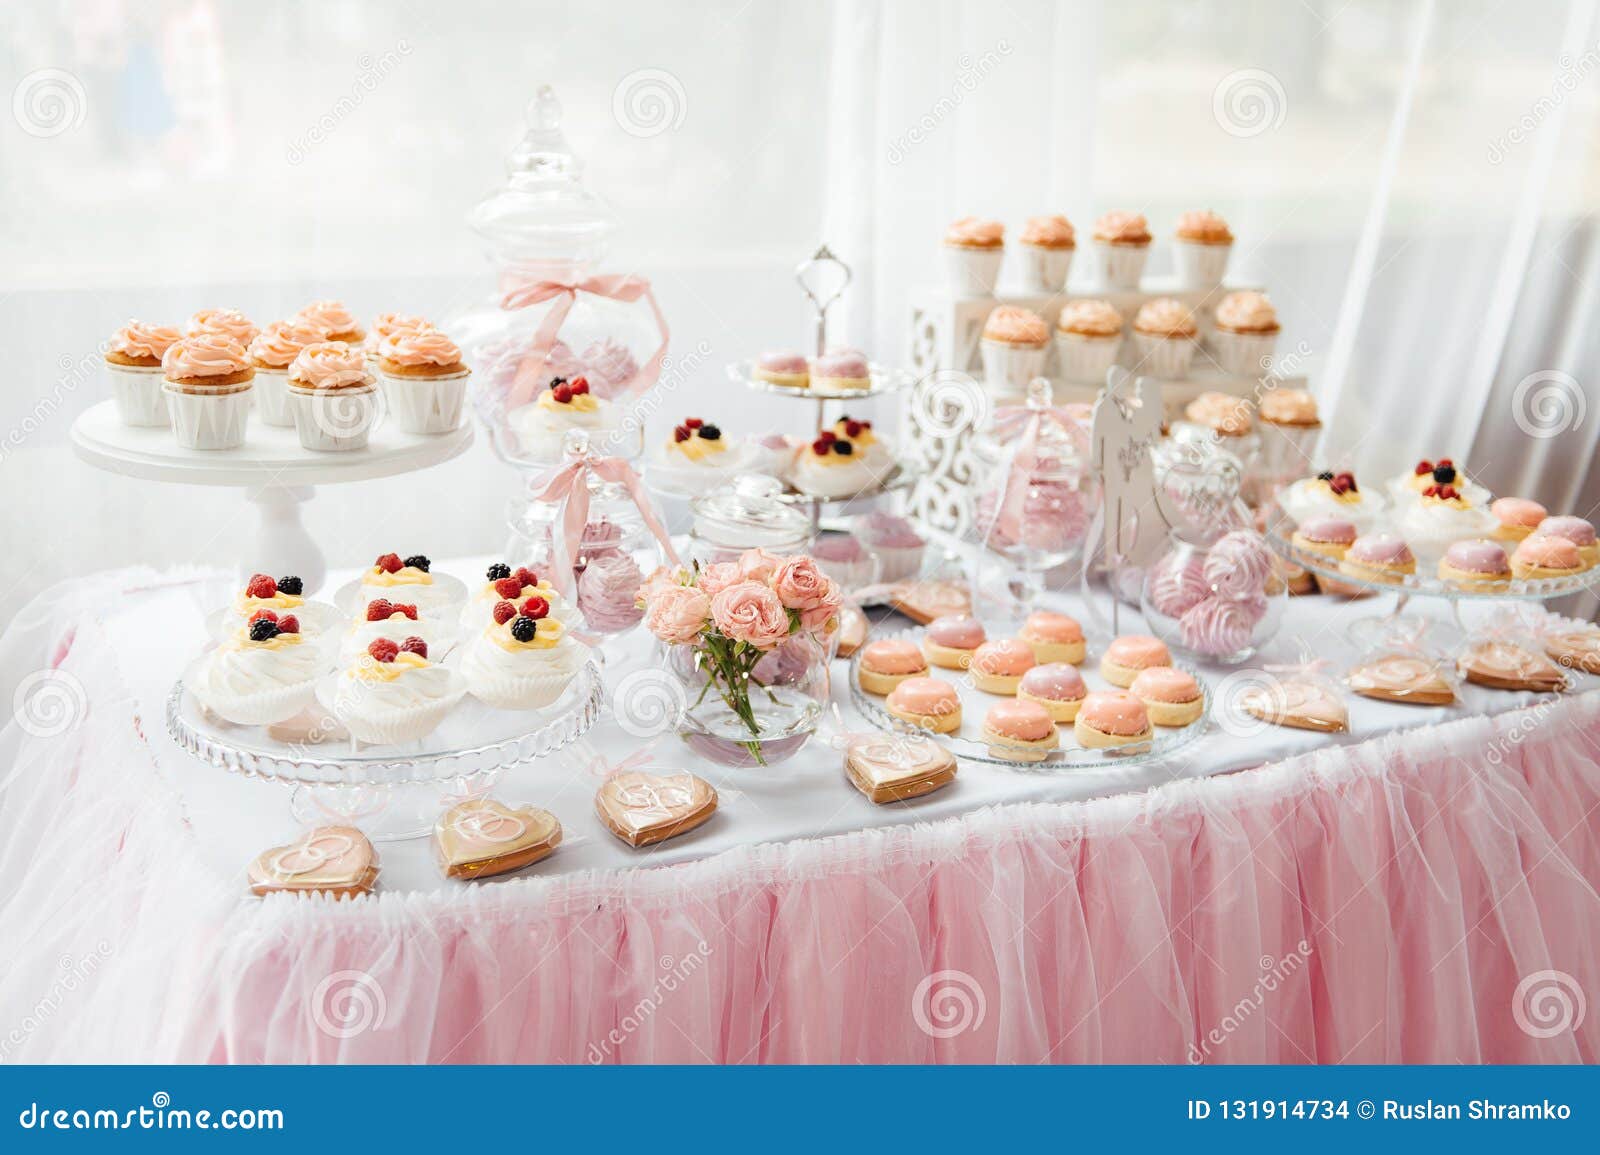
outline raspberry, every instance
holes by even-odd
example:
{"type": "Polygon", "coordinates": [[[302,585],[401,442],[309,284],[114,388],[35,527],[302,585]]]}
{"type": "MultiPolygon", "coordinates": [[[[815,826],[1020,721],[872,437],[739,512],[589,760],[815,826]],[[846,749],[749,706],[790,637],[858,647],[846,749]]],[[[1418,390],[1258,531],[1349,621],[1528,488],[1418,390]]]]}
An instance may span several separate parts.
{"type": "Polygon", "coordinates": [[[590,386],[585,376],[578,376],[571,381],[570,388],[573,395],[587,395],[590,391],[590,386]]]}
{"type": "Polygon", "coordinates": [[[262,608],[256,611],[249,617],[249,623],[252,624],[260,620],[264,620],[276,623],[278,622],[278,618],[275,612],[269,609],[262,608]]]}
{"type": "Polygon", "coordinates": [[[1428,485],[1423,491],[1423,496],[1428,497],[1432,497],[1438,495],[1439,491],[1439,487],[1435,485],[1428,485]]]}
{"type": "Polygon", "coordinates": [[[700,418],[688,418],[683,423],[684,427],[692,430],[701,428],[704,423],[700,418]]]}
{"type": "Polygon", "coordinates": [[[414,568],[424,572],[429,572],[431,568],[431,560],[425,555],[411,555],[404,559],[404,563],[406,567],[414,568]]]}
{"type": "Polygon", "coordinates": [[[684,426],[679,426],[674,429],[674,442],[681,443],[690,439],[691,435],[691,430],[684,426]]]}
{"type": "Polygon", "coordinates": [[[252,622],[249,629],[249,636],[252,641],[261,642],[268,641],[277,636],[280,631],[277,623],[264,619],[252,622]]]}
{"type": "Polygon", "coordinates": [[[549,603],[542,597],[536,595],[530,597],[523,602],[521,609],[522,616],[538,620],[545,618],[549,612],[549,603]]]}
{"type": "Polygon", "coordinates": [[[873,426],[872,420],[861,420],[860,423],[866,430],[871,430],[873,426]]]}
{"type": "Polygon", "coordinates": [[[826,443],[831,443],[838,439],[836,434],[831,430],[821,430],[818,435],[818,439],[826,443]]]}
{"type": "Polygon", "coordinates": [[[511,622],[510,631],[512,635],[517,641],[526,643],[531,641],[536,637],[537,625],[534,619],[523,616],[519,616],[511,622]]]}
{"type": "Polygon", "coordinates": [[[851,438],[858,438],[865,428],[860,421],[848,421],[845,427],[847,436],[851,438]]]}
{"type": "Polygon", "coordinates": [[[517,616],[517,609],[511,601],[503,600],[497,602],[493,608],[493,617],[496,625],[502,625],[517,616]]]}
{"type": "Polygon", "coordinates": [[[1441,487],[1438,492],[1438,496],[1443,500],[1455,500],[1459,495],[1453,486],[1446,485],[1441,487]]]}
{"type": "Polygon", "coordinates": [[[557,403],[566,404],[571,402],[573,395],[571,388],[566,385],[559,385],[552,390],[553,398],[557,403]]]}
{"type": "Polygon", "coordinates": [[[1436,464],[1437,467],[1453,467],[1453,460],[1447,457],[1439,460],[1436,464]]]}
{"type": "Polygon", "coordinates": [[[1430,473],[1434,470],[1432,463],[1426,460],[1421,460],[1414,469],[1415,476],[1422,476],[1430,473]]]}
{"type": "Polygon", "coordinates": [[[388,600],[380,598],[369,602],[366,613],[366,621],[380,621],[387,620],[393,612],[394,608],[388,600]]]}
{"type": "Polygon", "coordinates": [[[264,599],[273,597],[277,592],[277,582],[267,574],[253,574],[249,580],[246,591],[247,595],[251,597],[264,599]]]}
{"type": "Polygon", "coordinates": [[[515,576],[497,580],[494,584],[495,591],[504,598],[515,598],[520,592],[523,587],[521,581],[515,576]]]}
{"type": "Polygon", "coordinates": [[[299,596],[303,594],[303,582],[300,577],[291,575],[280,578],[276,583],[277,590],[282,593],[293,596],[299,596]]]}
{"type": "Polygon", "coordinates": [[[538,575],[534,570],[528,567],[519,567],[514,575],[523,587],[536,586],[538,582],[538,575]]]}
{"type": "Polygon", "coordinates": [[[408,636],[399,647],[400,651],[412,653],[424,659],[428,658],[428,649],[426,643],[422,638],[415,636],[408,636]]]}
{"type": "Polygon", "coordinates": [[[391,574],[399,571],[404,566],[401,559],[396,553],[388,553],[377,558],[375,563],[376,567],[391,574]]]}
{"type": "Polygon", "coordinates": [[[811,448],[814,453],[819,456],[826,456],[829,451],[830,442],[819,438],[811,444],[811,448]]]}
{"type": "Polygon", "coordinates": [[[278,628],[280,633],[287,634],[298,634],[300,631],[300,625],[296,616],[292,615],[287,615],[278,622],[278,628]]]}
{"type": "Polygon", "coordinates": [[[378,662],[393,662],[399,651],[399,646],[390,638],[377,638],[370,643],[367,649],[368,654],[378,662]]]}
{"type": "Polygon", "coordinates": [[[486,577],[491,582],[497,581],[513,575],[510,567],[504,563],[494,563],[488,567],[486,577]]]}
{"type": "Polygon", "coordinates": [[[418,610],[416,605],[395,603],[391,608],[391,613],[399,613],[413,621],[418,619],[418,610]]]}

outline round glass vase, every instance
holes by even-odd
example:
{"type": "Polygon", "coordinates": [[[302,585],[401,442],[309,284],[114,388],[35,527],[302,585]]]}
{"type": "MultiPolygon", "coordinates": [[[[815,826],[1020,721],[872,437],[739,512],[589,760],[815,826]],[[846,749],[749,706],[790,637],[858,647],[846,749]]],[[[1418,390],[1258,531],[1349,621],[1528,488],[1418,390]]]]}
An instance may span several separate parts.
{"type": "Polygon", "coordinates": [[[1149,631],[1178,653],[1205,662],[1231,666],[1249,660],[1278,633],[1288,599],[1287,584],[1274,568],[1270,548],[1262,536],[1247,528],[1224,531],[1181,528],[1170,531],[1167,550],[1144,571],[1140,603],[1149,631]]]}
{"type": "Polygon", "coordinates": [[[830,689],[827,642],[803,631],[790,636],[745,669],[743,662],[724,663],[706,644],[662,646],[661,665],[675,677],[683,695],[677,733],[699,755],[719,765],[735,767],[772,766],[795,756],[815,735],[829,700],[830,689]]]}

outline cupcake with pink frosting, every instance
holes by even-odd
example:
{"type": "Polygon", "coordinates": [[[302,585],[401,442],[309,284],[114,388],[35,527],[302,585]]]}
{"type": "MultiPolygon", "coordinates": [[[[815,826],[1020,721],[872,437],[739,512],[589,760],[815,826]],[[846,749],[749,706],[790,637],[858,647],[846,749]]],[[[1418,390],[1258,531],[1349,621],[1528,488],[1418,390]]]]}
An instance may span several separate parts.
{"type": "Polygon", "coordinates": [[[1106,301],[1097,299],[1074,300],[1063,307],[1058,317],[1055,336],[1057,355],[1061,376],[1069,382],[1104,386],[1108,369],[1116,364],[1123,337],[1124,319],[1121,313],[1106,301]]]}
{"type": "Polygon", "coordinates": [[[415,434],[439,434],[453,431],[459,424],[470,372],[462,360],[461,349],[439,329],[400,327],[381,340],[376,363],[380,387],[393,420],[403,432],[415,434]]]}
{"type": "Polygon", "coordinates": [[[302,308],[292,319],[324,333],[324,341],[336,341],[361,346],[365,338],[365,333],[354,316],[342,302],[332,299],[322,299],[313,301],[302,308]]]}
{"type": "Polygon", "coordinates": [[[170,423],[167,401],[162,390],[163,376],[162,359],[168,348],[181,338],[177,328],[131,320],[112,336],[103,358],[118,414],[125,425],[143,427],[167,427],[170,423]]]}
{"type": "Polygon", "coordinates": [[[1259,377],[1271,372],[1274,351],[1280,329],[1274,306],[1266,294],[1254,291],[1241,291],[1227,294],[1216,308],[1211,345],[1220,366],[1225,372],[1240,376],[1259,377]]]}
{"type": "Polygon", "coordinates": [[[292,427],[294,423],[288,391],[288,374],[290,366],[302,350],[323,340],[320,331],[309,326],[291,321],[281,321],[270,324],[250,342],[247,352],[250,363],[256,372],[256,409],[262,421],[275,427],[292,427]]]}
{"type": "Polygon", "coordinates": [[[245,347],[238,340],[219,332],[200,332],[171,343],[163,354],[164,390],[177,442],[184,447],[199,450],[217,450],[233,448],[243,443],[251,407],[254,371],[249,364],[245,347]]]}
{"type": "Polygon", "coordinates": [[[1050,336],[1049,326],[1040,316],[1025,308],[1003,305],[991,311],[982,330],[981,352],[987,389],[1002,397],[1021,397],[1032,379],[1042,375],[1050,336]]]}
{"type": "Polygon", "coordinates": [[[288,392],[294,423],[301,445],[310,450],[333,452],[357,450],[367,446],[369,435],[379,416],[378,391],[361,347],[335,341],[322,341],[307,346],[298,353],[288,372],[288,392]]]}
{"type": "Polygon", "coordinates": [[[210,308],[196,311],[187,321],[184,328],[184,335],[219,334],[229,337],[247,347],[259,332],[259,328],[239,310],[230,308],[210,308]]]}
{"type": "Polygon", "coordinates": [[[1180,286],[1187,289],[1210,290],[1217,288],[1222,283],[1234,239],[1226,220],[1211,210],[1191,210],[1180,215],[1176,224],[1174,249],[1175,261],[1180,286]]]}
{"type": "Polygon", "coordinates": [[[1099,283],[1108,290],[1138,290],[1152,240],[1147,221],[1142,214],[1124,211],[1111,211],[1096,220],[1093,235],[1099,283]]]}
{"type": "Polygon", "coordinates": [[[993,296],[1004,254],[1004,227],[1000,222],[965,216],[953,222],[946,231],[943,242],[946,266],[952,292],[960,297],[993,296]]]}
{"type": "Polygon", "coordinates": [[[1065,289],[1075,248],[1075,231],[1067,216],[1056,214],[1029,218],[1019,238],[1022,266],[1022,280],[1025,291],[1033,293],[1057,294],[1065,289]]]}
{"type": "Polygon", "coordinates": [[[377,360],[383,340],[404,329],[430,329],[435,327],[431,322],[421,316],[387,312],[378,314],[361,342],[364,353],[371,360],[377,360]]]}
{"type": "Polygon", "coordinates": [[[1170,379],[1187,376],[1194,353],[1198,327],[1190,310],[1174,298],[1158,298],[1147,302],[1139,309],[1134,322],[1134,338],[1138,354],[1140,371],[1146,375],[1170,379]]]}

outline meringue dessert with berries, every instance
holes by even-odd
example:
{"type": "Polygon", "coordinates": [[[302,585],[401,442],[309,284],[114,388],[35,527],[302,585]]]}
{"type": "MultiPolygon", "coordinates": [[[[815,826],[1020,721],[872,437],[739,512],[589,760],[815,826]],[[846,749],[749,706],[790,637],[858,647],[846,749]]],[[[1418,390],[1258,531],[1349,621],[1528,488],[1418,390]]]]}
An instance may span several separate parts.
{"type": "Polygon", "coordinates": [[[1361,532],[1366,532],[1375,526],[1385,509],[1385,502],[1379,496],[1361,488],[1352,473],[1324,471],[1311,478],[1305,478],[1290,485],[1280,492],[1277,499],[1282,509],[1297,525],[1318,518],[1331,517],[1352,523],[1361,532]]]}
{"type": "Polygon", "coordinates": [[[464,583],[449,575],[432,573],[430,559],[424,555],[412,555],[403,559],[396,553],[387,553],[379,557],[361,576],[355,600],[364,605],[378,597],[417,605],[430,616],[445,617],[446,613],[466,600],[468,594],[464,583]]]}
{"type": "Polygon", "coordinates": [[[460,677],[452,670],[430,660],[428,644],[419,636],[410,636],[397,643],[385,637],[372,641],[358,660],[345,668],[322,692],[323,701],[356,740],[370,744],[401,744],[421,739],[434,730],[466,693],[460,677]]]}
{"type": "Polygon", "coordinates": [[[548,580],[529,567],[512,568],[509,564],[497,562],[488,567],[484,584],[475,591],[461,613],[461,629],[468,635],[476,634],[492,624],[495,607],[504,601],[519,605],[531,597],[540,597],[548,604],[550,615],[571,628],[582,621],[577,608],[562,596],[548,580]]]}
{"type": "Polygon", "coordinates": [[[337,627],[341,615],[333,604],[308,600],[304,596],[304,587],[301,577],[289,575],[276,579],[266,574],[258,573],[251,576],[247,583],[215,620],[213,632],[222,639],[246,629],[252,617],[260,610],[271,610],[276,616],[294,615],[298,622],[298,631],[308,635],[320,636],[337,627]]]}
{"type": "Polygon", "coordinates": [[[199,703],[216,716],[239,725],[271,725],[289,719],[314,703],[316,680],[332,666],[326,652],[302,634],[297,616],[263,608],[256,610],[244,628],[222,642],[202,659],[187,686],[199,703]]]}
{"type": "Polygon", "coordinates": [[[565,625],[550,614],[550,604],[535,594],[517,606],[508,600],[495,603],[489,625],[469,642],[461,660],[461,673],[472,696],[492,707],[511,710],[539,709],[557,700],[588,659],[589,649],[573,639],[565,625]]]}
{"type": "Polygon", "coordinates": [[[426,615],[414,604],[376,597],[362,609],[357,619],[350,623],[340,643],[339,660],[346,664],[359,661],[368,651],[373,642],[381,638],[400,644],[414,637],[423,641],[434,658],[441,658],[453,644],[457,630],[453,622],[426,615]]]}
{"type": "Polygon", "coordinates": [[[513,409],[507,416],[508,423],[515,432],[524,451],[539,461],[552,462],[561,459],[563,438],[571,430],[582,430],[589,434],[597,450],[604,454],[615,455],[618,447],[606,443],[621,429],[621,411],[615,404],[592,393],[587,378],[580,376],[569,381],[560,377],[552,378],[550,386],[542,391],[533,403],[513,409]]]}
{"type": "Polygon", "coordinates": [[[754,455],[746,443],[733,441],[725,436],[720,427],[697,417],[689,417],[675,427],[669,439],[657,446],[649,463],[654,480],[667,490],[679,494],[697,496],[727,481],[750,464],[754,455]]]}
{"type": "Polygon", "coordinates": [[[825,498],[849,497],[878,487],[894,468],[894,459],[888,448],[874,434],[871,422],[842,416],[830,430],[822,430],[815,439],[797,451],[792,461],[787,479],[795,489],[807,495],[825,498]]]}
{"type": "Polygon", "coordinates": [[[1434,462],[1426,459],[1419,461],[1410,472],[1391,479],[1388,486],[1391,497],[1398,507],[1419,500],[1430,487],[1451,487],[1464,504],[1476,507],[1487,506],[1491,498],[1489,491],[1469,478],[1463,469],[1459,468],[1452,459],[1447,457],[1434,462]]]}
{"type": "Polygon", "coordinates": [[[1451,484],[1430,484],[1413,500],[1403,504],[1398,529],[1422,564],[1434,566],[1455,542],[1488,537],[1498,528],[1498,519],[1483,505],[1473,505],[1451,484]]]}

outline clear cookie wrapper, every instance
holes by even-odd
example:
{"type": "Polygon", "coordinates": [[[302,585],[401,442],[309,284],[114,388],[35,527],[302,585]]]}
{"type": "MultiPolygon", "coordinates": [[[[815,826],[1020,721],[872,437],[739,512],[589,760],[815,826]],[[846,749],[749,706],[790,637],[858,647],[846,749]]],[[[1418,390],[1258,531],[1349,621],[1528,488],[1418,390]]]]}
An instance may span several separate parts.
{"type": "Polygon", "coordinates": [[[1455,664],[1441,645],[1430,640],[1431,623],[1424,619],[1395,619],[1386,623],[1381,635],[1360,659],[1345,672],[1345,684],[1353,692],[1375,699],[1421,705],[1449,705],[1456,700],[1459,680],[1455,664]]]}
{"type": "Polygon", "coordinates": [[[1564,617],[1546,610],[1534,636],[1542,651],[1564,669],[1591,675],[1600,675],[1600,627],[1591,621],[1564,617]]]}
{"type": "Polygon", "coordinates": [[[1457,670],[1465,680],[1492,688],[1541,692],[1561,692],[1572,686],[1567,670],[1582,669],[1581,659],[1596,643],[1600,634],[1592,625],[1570,638],[1560,631],[1547,636],[1548,620],[1556,617],[1535,605],[1516,603],[1497,606],[1470,629],[1465,643],[1457,657],[1457,670]],[[1548,639],[1554,637],[1554,647],[1548,647],[1548,639]]]}
{"type": "Polygon", "coordinates": [[[1335,675],[1333,662],[1325,658],[1314,658],[1304,651],[1297,663],[1265,664],[1257,670],[1242,671],[1233,678],[1234,692],[1218,691],[1218,723],[1225,732],[1233,732],[1236,724],[1243,733],[1261,723],[1325,733],[1343,732],[1348,729],[1348,713],[1344,688],[1335,675]]]}

